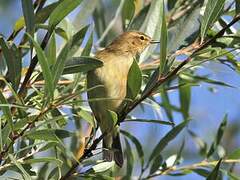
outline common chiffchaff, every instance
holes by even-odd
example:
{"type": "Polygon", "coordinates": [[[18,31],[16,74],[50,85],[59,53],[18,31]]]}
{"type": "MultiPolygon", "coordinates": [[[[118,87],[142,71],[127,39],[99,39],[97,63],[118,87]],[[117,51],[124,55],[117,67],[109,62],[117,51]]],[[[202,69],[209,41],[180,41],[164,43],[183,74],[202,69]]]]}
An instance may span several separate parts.
{"type": "Polygon", "coordinates": [[[105,131],[106,135],[103,139],[103,156],[104,160],[112,162],[113,158],[117,165],[121,167],[123,164],[123,157],[122,150],[120,142],[119,133],[118,127],[114,126],[112,119],[109,118],[109,110],[118,113],[121,111],[122,105],[126,96],[127,88],[127,81],[128,73],[133,61],[137,54],[139,54],[152,42],[151,38],[143,33],[134,31],[130,31],[122,34],[118,37],[109,45],[105,49],[100,51],[96,53],[96,58],[100,59],[103,63],[103,66],[92,71],[89,71],[87,75],[87,88],[94,88],[88,92],[88,99],[93,99],[100,98],[103,100],[95,101],[90,101],[89,103],[93,113],[103,134],[105,131]]]}

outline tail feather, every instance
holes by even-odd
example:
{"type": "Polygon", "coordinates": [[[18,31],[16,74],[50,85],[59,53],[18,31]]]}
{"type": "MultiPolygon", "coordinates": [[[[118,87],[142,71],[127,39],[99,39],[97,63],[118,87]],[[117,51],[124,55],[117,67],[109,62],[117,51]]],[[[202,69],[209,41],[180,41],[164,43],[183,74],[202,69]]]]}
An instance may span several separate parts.
{"type": "Polygon", "coordinates": [[[120,167],[122,167],[124,162],[124,160],[122,150],[120,138],[119,134],[117,134],[117,135],[113,137],[112,135],[112,142],[111,147],[110,149],[104,141],[103,139],[103,149],[104,147],[103,154],[103,159],[107,161],[111,161],[114,160],[116,164],[120,167]]]}

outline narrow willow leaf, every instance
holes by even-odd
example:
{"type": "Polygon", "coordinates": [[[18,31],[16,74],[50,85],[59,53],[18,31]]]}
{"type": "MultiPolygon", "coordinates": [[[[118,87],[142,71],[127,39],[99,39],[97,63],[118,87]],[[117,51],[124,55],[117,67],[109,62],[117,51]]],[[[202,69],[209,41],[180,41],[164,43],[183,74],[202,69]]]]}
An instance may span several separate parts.
{"type": "Polygon", "coordinates": [[[144,152],[142,148],[141,144],[137,138],[128,132],[126,131],[121,130],[120,132],[131,140],[135,146],[139,157],[141,162],[141,166],[143,169],[144,163],[144,152]]]}
{"type": "Polygon", "coordinates": [[[183,129],[187,124],[188,122],[186,121],[184,122],[183,122],[170,130],[158,143],[153,150],[151,154],[149,160],[149,164],[154,158],[155,157],[162,152],[163,149],[167,146],[169,142],[173,140],[183,129]]]}
{"type": "Polygon", "coordinates": [[[154,123],[164,125],[168,125],[172,126],[175,124],[173,122],[165,121],[158,120],[144,119],[127,119],[124,121],[122,122],[137,122],[150,123],[154,123]]]}
{"type": "Polygon", "coordinates": [[[26,32],[28,32],[32,37],[34,36],[35,26],[35,17],[34,12],[33,1],[31,0],[22,0],[22,4],[23,14],[26,26],[26,32]]]}
{"type": "Polygon", "coordinates": [[[91,35],[90,35],[86,45],[85,46],[81,54],[81,56],[89,56],[92,48],[93,42],[93,33],[92,31],[91,35]]]}
{"type": "Polygon", "coordinates": [[[194,172],[199,175],[205,177],[209,176],[210,172],[209,170],[201,168],[195,168],[197,169],[193,169],[193,173],[194,172]]]}
{"type": "Polygon", "coordinates": [[[14,165],[16,165],[18,169],[22,172],[22,175],[25,180],[28,180],[33,179],[31,177],[26,171],[21,164],[17,161],[13,155],[10,154],[8,155],[11,160],[12,161],[14,165]]]}
{"type": "Polygon", "coordinates": [[[79,48],[82,43],[85,36],[86,32],[88,28],[88,26],[86,26],[75,34],[74,35],[66,44],[61,51],[57,58],[56,64],[53,67],[53,87],[55,87],[59,79],[62,74],[66,62],[69,58],[70,57],[74,55],[74,54],[79,48]]]}
{"type": "Polygon", "coordinates": [[[49,17],[50,15],[60,3],[61,2],[55,2],[53,3],[52,3],[44,7],[37,12],[37,14],[35,14],[35,20],[36,24],[44,23],[49,17]]]}
{"type": "Polygon", "coordinates": [[[203,42],[204,39],[206,35],[208,30],[216,20],[217,20],[221,13],[225,3],[225,0],[208,0],[206,5],[206,9],[205,9],[203,17],[201,23],[201,41],[203,42]]]}
{"type": "Polygon", "coordinates": [[[44,157],[40,158],[28,159],[24,161],[24,164],[30,164],[41,163],[46,162],[50,163],[54,163],[58,166],[61,167],[63,163],[61,160],[57,159],[54,157],[44,157]]]}
{"type": "Polygon", "coordinates": [[[150,169],[150,174],[153,174],[154,173],[159,169],[163,162],[163,158],[162,158],[161,154],[160,154],[156,156],[153,161],[152,165],[150,169]]]}
{"type": "Polygon", "coordinates": [[[218,129],[217,134],[214,141],[211,146],[207,154],[207,157],[210,157],[215,151],[218,145],[219,145],[223,135],[226,127],[227,125],[227,115],[225,115],[223,120],[220,125],[218,129]]]}
{"type": "Polygon", "coordinates": [[[167,90],[163,88],[161,92],[162,107],[163,107],[169,120],[172,122],[173,122],[173,117],[171,105],[167,90]]]}
{"type": "Polygon", "coordinates": [[[50,15],[49,24],[50,30],[54,30],[52,29],[65,17],[70,13],[80,4],[82,0],[63,0],[52,12],[50,15]]]}
{"type": "Polygon", "coordinates": [[[17,33],[19,31],[24,28],[25,24],[24,17],[23,16],[19,18],[15,23],[13,29],[14,30],[13,34],[17,33]]]}
{"type": "MultiPolygon", "coordinates": [[[[97,68],[102,66],[103,65],[102,61],[101,61],[98,59],[90,57],[74,57],[66,61],[62,74],[62,75],[69,74],[81,73],[85,73],[91,70],[93,70],[97,68]]],[[[36,80],[42,80],[43,78],[42,74],[39,74],[39,75],[36,80]]]]}
{"type": "Polygon", "coordinates": [[[161,62],[159,68],[160,75],[162,75],[166,72],[168,72],[168,69],[166,69],[167,61],[167,39],[168,41],[167,26],[165,16],[164,1],[163,0],[161,6],[160,10],[161,24],[160,32],[161,30],[160,37],[160,43],[161,41],[160,48],[160,60],[161,62]]]}
{"type": "Polygon", "coordinates": [[[217,164],[213,170],[208,176],[206,179],[207,180],[214,180],[218,179],[218,178],[220,167],[222,160],[223,159],[220,159],[217,164]]]}
{"type": "Polygon", "coordinates": [[[103,172],[113,167],[115,163],[116,162],[113,161],[109,162],[102,162],[98,164],[93,166],[92,168],[94,172],[99,173],[99,172],[103,172]]]}
{"type": "Polygon", "coordinates": [[[116,112],[109,110],[107,110],[107,114],[108,118],[107,119],[111,120],[112,124],[111,125],[109,122],[108,127],[113,127],[117,124],[118,120],[118,116],[116,112]]]}
{"type": "Polygon", "coordinates": [[[30,139],[36,139],[50,141],[59,141],[59,137],[61,139],[69,137],[73,135],[74,134],[69,132],[69,131],[57,129],[45,129],[41,130],[31,131],[25,134],[25,136],[29,138],[30,139]]]}
{"type": "Polygon", "coordinates": [[[92,115],[88,112],[82,109],[81,109],[76,112],[78,116],[80,116],[84,120],[89,123],[92,127],[96,127],[94,119],[92,115]]]}
{"type": "Polygon", "coordinates": [[[227,156],[227,159],[240,159],[240,148],[236,149],[232,152],[232,153],[227,156]]]}
{"type": "MultiPolygon", "coordinates": [[[[13,124],[13,120],[11,112],[10,107],[7,106],[3,107],[4,106],[0,107],[1,111],[2,109],[3,114],[5,117],[10,127],[11,131],[13,131],[13,126],[14,128],[13,124]]],[[[0,92],[0,103],[3,104],[8,104],[8,103],[1,91],[0,92]]]]}
{"type": "Polygon", "coordinates": [[[27,35],[33,43],[33,44],[35,48],[42,71],[43,75],[46,85],[45,84],[46,88],[45,94],[47,95],[49,94],[52,99],[53,97],[54,90],[53,83],[53,79],[52,74],[50,70],[50,66],[46,56],[44,52],[41,48],[39,44],[28,34],[27,35]]]}
{"type": "MultiPolygon", "coordinates": [[[[179,93],[180,107],[182,108],[180,108],[184,119],[187,120],[189,117],[189,112],[191,100],[191,86],[180,86],[179,89],[179,93]]],[[[186,82],[186,81],[180,78],[179,79],[179,84],[187,83],[186,82]]]]}
{"type": "Polygon", "coordinates": [[[123,178],[129,179],[131,176],[133,171],[134,159],[132,149],[128,141],[126,140],[128,139],[125,139],[126,149],[125,153],[127,158],[127,169],[126,176],[123,178]]]}
{"type": "Polygon", "coordinates": [[[134,18],[131,23],[128,27],[128,30],[139,30],[142,25],[143,25],[142,22],[144,22],[149,10],[150,6],[150,4],[146,6],[134,17],[134,18]]]}
{"type": "Polygon", "coordinates": [[[50,38],[49,43],[47,50],[47,57],[49,61],[50,66],[53,66],[56,62],[56,44],[55,33],[54,30],[50,38]]]}
{"type": "Polygon", "coordinates": [[[127,95],[126,97],[134,100],[135,98],[138,94],[140,90],[142,82],[142,74],[140,69],[135,59],[132,64],[128,74],[127,87],[127,95]]]}
{"type": "Polygon", "coordinates": [[[127,26],[131,21],[134,15],[135,11],[135,7],[134,0],[127,0],[129,1],[125,1],[123,6],[122,13],[122,22],[124,30],[125,30],[127,26]]]}
{"type": "Polygon", "coordinates": [[[20,82],[21,66],[22,68],[21,62],[21,58],[19,50],[17,49],[15,45],[12,45],[12,47],[8,47],[10,46],[4,40],[1,36],[0,39],[0,45],[2,49],[2,50],[8,70],[7,75],[8,80],[11,82],[14,90],[17,91],[18,86],[20,82]]]}

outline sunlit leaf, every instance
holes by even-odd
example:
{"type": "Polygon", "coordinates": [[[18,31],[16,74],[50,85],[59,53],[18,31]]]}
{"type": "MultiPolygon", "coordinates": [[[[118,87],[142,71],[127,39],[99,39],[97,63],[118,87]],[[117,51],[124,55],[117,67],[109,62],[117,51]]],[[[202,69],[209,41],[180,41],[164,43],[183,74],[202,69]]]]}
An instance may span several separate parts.
{"type": "Polygon", "coordinates": [[[50,30],[54,30],[52,29],[66,16],[71,12],[80,4],[82,0],[64,0],[59,3],[61,4],[57,4],[59,5],[54,9],[50,15],[49,24],[50,30]]]}
{"type": "Polygon", "coordinates": [[[201,41],[203,41],[206,35],[208,30],[212,25],[218,18],[220,15],[223,9],[225,2],[225,0],[208,0],[206,6],[206,8],[204,12],[203,18],[201,22],[201,41]]]}

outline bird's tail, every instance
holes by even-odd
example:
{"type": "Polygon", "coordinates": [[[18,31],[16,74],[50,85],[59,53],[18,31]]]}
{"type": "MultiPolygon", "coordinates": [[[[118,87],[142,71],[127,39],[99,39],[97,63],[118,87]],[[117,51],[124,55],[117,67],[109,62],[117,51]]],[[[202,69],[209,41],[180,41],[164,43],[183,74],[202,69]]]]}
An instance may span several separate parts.
{"type": "Polygon", "coordinates": [[[120,167],[122,167],[124,161],[123,156],[119,133],[116,134],[118,135],[111,135],[111,144],[109,147],[109,137],[106,137],[107,139],[104,138],[103,141],[103,149],[104,147],[103,154],[103,159],[107,161],[111,161],[114,160],[116,164],[120,167]]]}

